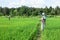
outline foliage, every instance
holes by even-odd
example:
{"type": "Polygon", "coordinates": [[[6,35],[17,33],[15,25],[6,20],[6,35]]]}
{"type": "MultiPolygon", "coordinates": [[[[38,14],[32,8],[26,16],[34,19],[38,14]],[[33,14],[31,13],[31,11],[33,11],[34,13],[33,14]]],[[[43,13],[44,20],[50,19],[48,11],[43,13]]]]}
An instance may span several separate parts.
{"type": "Polygon", "coordinates": [[[32,7],[22,6],[23,7],[13,8],[9,8],[5,7],[5,8],[0,7],[0,13],[2,13],[2,15],[6,15],[17,16],[36,16],[40,14],[38,13],[42,14],[40,13],[44,12],[48,15],[60,15],[60,7],[58,6],[55,8],[50,7],[48,8],[49,7],[41,8],[36,8],[32,7]]]}

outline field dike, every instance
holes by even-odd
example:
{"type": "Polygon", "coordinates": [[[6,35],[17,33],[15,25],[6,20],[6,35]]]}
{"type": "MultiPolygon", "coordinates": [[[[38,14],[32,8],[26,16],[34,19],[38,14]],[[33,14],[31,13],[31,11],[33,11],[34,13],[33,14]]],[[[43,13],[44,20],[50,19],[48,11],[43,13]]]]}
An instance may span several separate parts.
{"type": "Polygon", "coordinates": [[[37,26],[36,30],[34,32],[29,39],[30,40],[40,40],[41,33],[40,28],[40,23],[38,23],[37,26]]]}

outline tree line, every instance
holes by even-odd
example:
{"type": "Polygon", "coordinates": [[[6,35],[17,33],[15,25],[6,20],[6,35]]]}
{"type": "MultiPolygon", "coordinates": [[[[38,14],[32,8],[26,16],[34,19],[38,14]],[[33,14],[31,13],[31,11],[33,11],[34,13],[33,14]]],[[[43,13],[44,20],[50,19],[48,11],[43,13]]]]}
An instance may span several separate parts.
{"type": "Polygon", "coordinates": [[[58,6],[55,8],[50,7],[48,8],[49,7],[41,8],[37,8],[31,7],[23,6],[21,7],[16,8],[12,8],[4,7],[5,8],[0,7],[0,16],[7,16],[5,15],[9,16],[7,15],[16,16],[36,16],[41,15],[42,12],[44,12],[48,15],[60,15],[60,7],[58,6]]]}

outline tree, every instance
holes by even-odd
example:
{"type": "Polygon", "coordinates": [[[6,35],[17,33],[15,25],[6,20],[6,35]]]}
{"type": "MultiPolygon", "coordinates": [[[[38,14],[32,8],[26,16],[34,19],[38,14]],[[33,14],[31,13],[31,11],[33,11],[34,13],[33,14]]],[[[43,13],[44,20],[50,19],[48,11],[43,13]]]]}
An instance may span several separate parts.
{"type": "Polygon", "coordinates": [[[58,5],[55,9],[55,13],[56,15],[60,15],[60,9],[58,5]]]}
{"type": "Polygon", "coordinates": [[[50,6],[49,9],[49,15],[51,15],[51,12],[53,8],[50,6]]]}
{"type": "Polygon", "coordinates": [[[56,8],[52,8],[51,5],[48,9],[47,5],[45,8],[37,8],[31,7],[23,6],[21,7],[15,8],[11,8],[3,7],[5,8],[0,7],[0,16],[2,16],[3,14],[3,16],[7,15],[16,16],[32,16],[30,15],[35,16],[41,15],[42,12],[44,12],[48,15],[60,15],[60,9],[58,5],[56,8]]]}
{"type": "Polygon", "coordinates": [[[49,10],[47,6],[44,8],[44,12],[48,15],[49,14],[49,10]]]}
{"type": "Polygon", "coordinates": [[[3,7],[3,14],[5,15],[9,15],[9,11],[10,13],[9,8],[5,7],[4,9],[3,7]]]}
{"type": "Polygon", "coordinates": [[[13,16],[15,16],[13,14],[15,13],[13,12],[15,9],[16,8],[11,8],[10,11],[10,15],[13,16]]]}
{"type": "Polygon", "coordinates": [[[2,11],[2,7],[0,7],[0,16],[4,15],[3,14],[2,11]]]}

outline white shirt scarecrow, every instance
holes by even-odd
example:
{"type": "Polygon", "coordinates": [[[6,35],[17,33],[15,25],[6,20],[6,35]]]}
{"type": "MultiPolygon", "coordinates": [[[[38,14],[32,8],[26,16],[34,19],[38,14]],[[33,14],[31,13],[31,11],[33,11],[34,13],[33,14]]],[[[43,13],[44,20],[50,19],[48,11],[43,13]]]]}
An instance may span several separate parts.
{"type": "Polygon", "coordinates": [[[41,22],[41,30],[44,30],[46,19],[45,13],[42,13],[41,22]]]}

